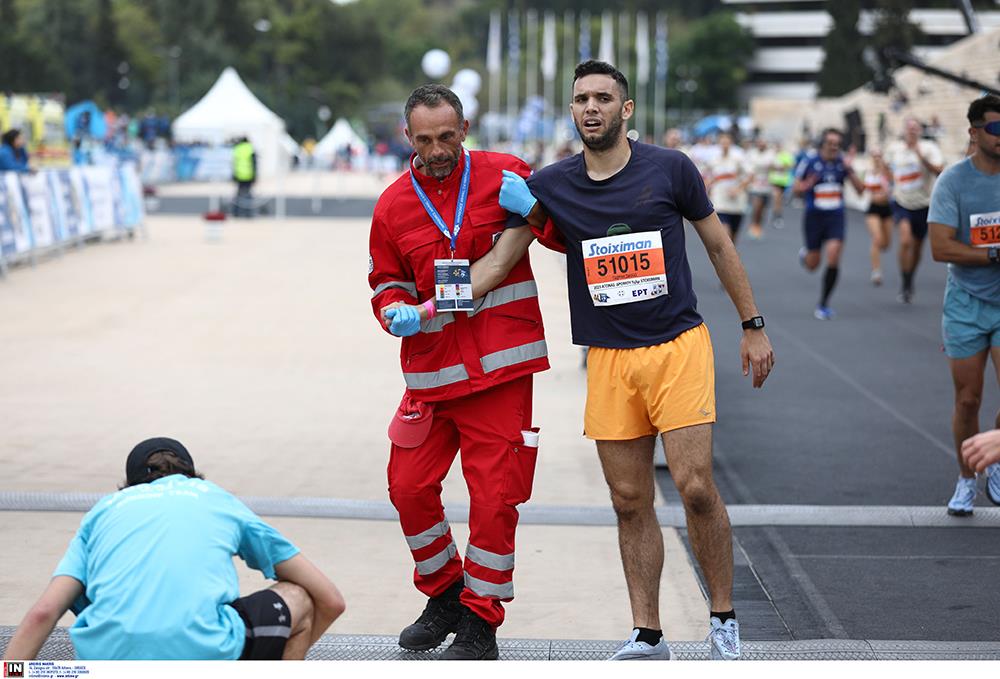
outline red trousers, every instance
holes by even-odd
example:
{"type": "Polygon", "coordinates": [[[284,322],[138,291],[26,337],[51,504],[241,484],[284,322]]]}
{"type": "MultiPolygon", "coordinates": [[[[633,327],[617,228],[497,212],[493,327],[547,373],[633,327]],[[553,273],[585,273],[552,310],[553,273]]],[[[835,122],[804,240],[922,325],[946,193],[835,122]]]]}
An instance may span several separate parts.
{"type": "Polygon", "coordinates": [[[426,441],[415,449],[392,445],[388,468],[389,496],[399,515],[403,533],[415,561],[414,584],[427,597],[437,596],[462,577],[465,585],[461,595],[461,602],[496,628],[504,621],[503,601],[512,601],[516,527],[519,516],[515,506],[529,499],[538,448],[524,446],[521,431],[531,429],[532,376],[526,376],[463,398],[434,403],[434,421],[426,441]],[[442,483],[460,448],[462,469],[470,495],[470,537],[463,566],[440,500],[442,483]]]}

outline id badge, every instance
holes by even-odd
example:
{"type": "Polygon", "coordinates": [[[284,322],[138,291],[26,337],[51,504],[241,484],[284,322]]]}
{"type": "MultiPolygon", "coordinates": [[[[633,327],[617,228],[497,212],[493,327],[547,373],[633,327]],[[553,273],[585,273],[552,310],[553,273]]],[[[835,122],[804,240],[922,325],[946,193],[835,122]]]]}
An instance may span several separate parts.
{"type": "Polygon", "coordinates": [[[438,312],[450,312],[459,311],[470,312],[474,310],[472,294],[471,273],[470,261],[466,259],[448,259],[446,260],[434,260],[435,276],[435,305],[438,312]]]}

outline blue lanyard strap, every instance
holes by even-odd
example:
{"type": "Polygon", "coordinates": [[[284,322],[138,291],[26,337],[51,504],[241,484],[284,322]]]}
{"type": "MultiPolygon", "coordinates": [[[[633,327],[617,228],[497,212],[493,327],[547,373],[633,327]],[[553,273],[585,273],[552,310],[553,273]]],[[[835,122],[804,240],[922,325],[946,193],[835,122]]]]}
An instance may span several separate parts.
{"type": "Polygon", "coordinates": [[[444,236],[450,240],[451,249],[453,254],[456,248],[456,243],[461,227],[468,197],[471,169],[471,158],[468,150],[463,149],[464,153],[464,166],[456,206],[453,229],[450,231],[438,211],[431,202],[416,178],[411,164],[410,171],[411,183],[420,201],[428,215],[444,236]]]}

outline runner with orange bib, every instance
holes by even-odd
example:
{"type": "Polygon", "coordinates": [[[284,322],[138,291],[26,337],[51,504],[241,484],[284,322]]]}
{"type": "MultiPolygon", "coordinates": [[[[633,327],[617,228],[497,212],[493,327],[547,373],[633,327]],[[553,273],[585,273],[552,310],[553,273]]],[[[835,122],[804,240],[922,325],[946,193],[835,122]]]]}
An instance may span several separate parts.
{"type": "Polygon", "coordinates": [[[815,319],[831,320],[835,314],[828,304],[839,274],[839,263],[845,232],[845,216],[843,190],[845,180],[850,180],[855,189],[860,193],[864,191],[864,184],[853,170],[848,159],[841,155],[842,133],[829,127],[822,134],[818,152],[810,153],[798,165],[793,191],[805,199],[806,206],[803,225],[805,245],[800,251],[800,261],[807,270],[813,271],[819,267],[824,242],[827,266],[824,275],[820,300],[814,312],[815,319]]]}

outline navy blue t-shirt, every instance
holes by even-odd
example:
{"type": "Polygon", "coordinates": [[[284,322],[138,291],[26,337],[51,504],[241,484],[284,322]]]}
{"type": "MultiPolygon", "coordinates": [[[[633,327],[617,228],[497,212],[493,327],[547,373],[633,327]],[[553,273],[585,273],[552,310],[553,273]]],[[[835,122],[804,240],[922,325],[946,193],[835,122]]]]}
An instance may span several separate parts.
{"type": "Polygon", "coordinates": [[[816,152],[811,152],[798,165],[795,175],[798,180],[805,180],[818,175],[818,182],[804,194],[807,211],[816,211],[827,212],[838,211],[843,212],[844,208],[843,193],[843,186],[848,174],[842,155],[831,161],[823,160],[816,152]]]}
{"type": "Polygon", "coordinates": [[[690,267],[686,256],[684,220],[696,221],[711,215],[714,210],[699,172],[691,160],[682,152],[630,141],[632,153],[625,167],[609,179],[598,181],[588,178],[582,152],[538,171],[527,180],[528,185],[556,227],[567,248],[568,288],[573,342],[579,345],[612,348],[630,348],[650,346],[669,341],[704,322],[697,311],[690,267]],[[614,234],[620,232],[622,223],[632,232],[661,231],[668,294],[636,302],[611,306],[595,306],[587,286],[582,245],[585,240],[607,236],[609,228],[616,226],[614,234]]]}

